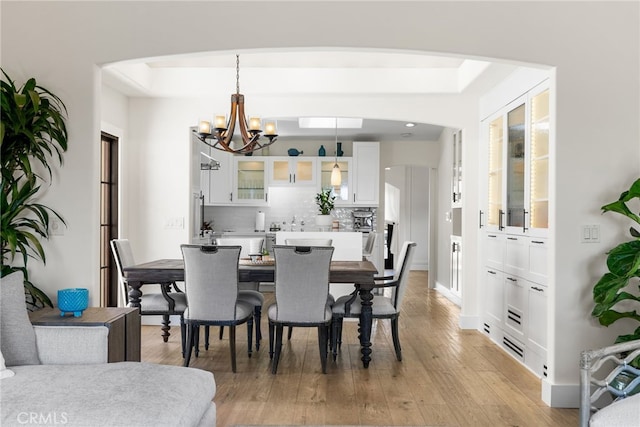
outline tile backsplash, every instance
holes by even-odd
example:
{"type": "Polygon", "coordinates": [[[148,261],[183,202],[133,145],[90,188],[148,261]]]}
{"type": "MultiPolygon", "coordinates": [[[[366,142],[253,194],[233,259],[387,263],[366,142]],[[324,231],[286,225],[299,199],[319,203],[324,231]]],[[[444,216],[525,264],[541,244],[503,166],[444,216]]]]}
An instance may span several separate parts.
{"type": "MultiPolygon", "coordinates": [[[[205,221],[211,221],[212,227],[215,231],[236,231],[245,232],[254,230],[256,214],[259,210],[265,213],[265,225],[267,232],[271,223],[278,223],[283,230],[290,230],[292,220],[294,215],[296,219],[296,231],[304,230],[311,231],[317,230],[315,220],[318,210],[315,200],[316,188],[305,188],[271,187],[269,191],[269,205],[260,207],[228,206],[206,206],[204,215],[205,221]]],[[[375,226],[376,208],[358,207],[336,207],[332,213],[333,219],[339,221],[341,230],[351,230],[353,225],[352,210],[371,209],[374,213],[374,230],[375,226]]]]}

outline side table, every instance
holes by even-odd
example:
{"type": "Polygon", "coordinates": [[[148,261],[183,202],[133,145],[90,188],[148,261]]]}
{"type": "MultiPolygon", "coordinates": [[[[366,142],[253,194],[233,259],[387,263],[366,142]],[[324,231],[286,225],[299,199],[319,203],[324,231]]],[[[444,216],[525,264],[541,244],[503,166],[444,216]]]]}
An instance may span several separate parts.
{"type": "Polygon", "coordinates": [[[60,316],[60,310],[52,308],[45,308],[29,314],[32,324],[42,326],[105,326],[109,329],[108,338],[108,362],[141,361],[141,340],[140,336],[141,326],[139,311],[137,308],[112,308],[90,307],[85,310],[80,318],[72,315],[60,316]]]}

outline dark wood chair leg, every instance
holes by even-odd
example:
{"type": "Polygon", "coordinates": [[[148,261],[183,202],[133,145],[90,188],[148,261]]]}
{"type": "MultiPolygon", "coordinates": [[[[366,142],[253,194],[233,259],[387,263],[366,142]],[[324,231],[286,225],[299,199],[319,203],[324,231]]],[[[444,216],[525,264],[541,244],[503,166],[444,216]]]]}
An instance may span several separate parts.
{"type": "Polygon", "coordinates": [[[193,346],[194,346],[195,331],[197,327],[196,325],[189,323],[186,328],[187,330],[187,343],[188,343],[184,357],[183,366],[188,367],[190,360],[193,346]]]}
{"type": "Polygon", "coordinates": [[[210,326],[208,325],[206,325],[204,330],[205,346],[204,345],[206,351],[207,350],[209,349],[209,342],[210,326]]]}
{"type": "Polygon", "coordinates": [[[338,324],[339,320],[336,316],[332,319],[331,326],[331,345],[333,360],[335,362],[337,358],[338,346],[338,324]]]}
{"type": "Polygon", "coordinates": [[[276,374],[278,366],[282,346],[283,326],[281,323],[276,326],[276,334],[275,351],[274,356],[272,360],[272,374],[276,374]]]}
{"type": "Polygon", "coordinates": [[[247,335],[248,343],[248,357],[251,358],[252,354],[252,347],[253,327],[253,317],[249,317],[247,321],[247,329],[248,337],[247,335]]]}
{"type": "Polygon", "coordinates": [[[290,340],[292,336],[293,327],[289,326],[288,329],[287,339],[290,340]]]}
{"type": "Polygon", "coordinates": [[[274,325],[270,320],[268,325],[269,329],[269,355],[270,359],[273,359],[274,353],[274,325]]]}
{"type": "Polygon", "coordinates": [[[394,347],[396,353],[396,357],[398,361],[402,361],[401,347],[400,345],[398,329],[398,318],[397,316],[391,319],[391,326],[392,336],[394,347]]]}
{"type": "Polygon", "coordinates": [[[318,337],[320,356],[321,359],[322,373],[326,375],[327,355],[327,351],[328,329],[328,325],[319,325],[318,328],[318,337]]]}
{"type": "Polygon", "coordinates": [[[229,328],[229,333],[230,337],[229,339],[230,343],[230,347],[232,367],[232,372],[236,374],[236,348],[235,343],[236,333],[236,329],[235,325],[231,325],[229,328]]]}
{"type": "Polygon", "coordinates": [[[167,314],[163,315],[162,316],[162,325],[161,327],[163,340],[165,343],[168,342],[168,339],[170,335],[170,316],[167,314]]]}
{"type": "Polygon", "coordinates": [[[180,317],[181,339],[181,343],[182,355],[184,359],[185,354],[186,342],[186,337],[187,333],[186,326],[184,321],[184,317],[182,314],[180,317]]]}
{"type": "Polygon", "coordinates": [[[261,329],[261,311],[262,307],[260,306],[255,306],[254,311],[254,316],[256,332],[256,351],[258,351],[260,347],[260,342],[262,338],[261,329]]]}
{"type": "Polygon", "coordinates": [[[195,356],[196,358],[199,357],[199,347],[200,329],[200,325],[196,325],[194,332],[194,346],[195,356]]]}
{"type": "Polygon", "coordinates": [[[219,340],[222,340],[223,339],[224,327],[225,326],[220,326],[219,329],[219,340]]]}

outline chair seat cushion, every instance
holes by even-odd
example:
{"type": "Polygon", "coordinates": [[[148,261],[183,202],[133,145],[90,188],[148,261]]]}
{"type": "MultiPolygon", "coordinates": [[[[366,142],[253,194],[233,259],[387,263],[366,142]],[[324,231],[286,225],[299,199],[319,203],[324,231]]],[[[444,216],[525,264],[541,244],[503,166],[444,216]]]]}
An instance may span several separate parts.
{"type": "Polygon", "coordinates": [[[264,303],[264,296],[261,292],[257,291],[249,290],[238,290],[238,299],[242,301],[248,302],[250,304],[254,306],[262,306],[264,303]]]}
{"type": "Polygon", "coordinates": [[[633,426],[637,426],[640,419],[640,394],[637,394],[619,401],[613,403],[603,408],[591,416],[589,427],[613,426],[628,427],[633,426]]]}
{"type": "MultiPolygon", "coordinates": [[[[375,295],[372,301],[372,310],[373,316],[386,316],[396,314],[397,312],[390,297],[375,295]]],[[[333,306],[333,313],[339,316],[345,316],[345,303],[352,298],[352,295],[346,295],[338,298],[333,306]]],[[[350,307],[350,316],[359,316],[361,312],[361,300],[358,295],[351,304],[350,307]]]]}
{"type": "MultiPolygon", "coordinates": [[[[157,294],[143,294],[140,299],[140,310],[142,314],[157,312],[168,312],[169,308],[169,303],[161,293],[157,294]]],[[[184,293],[173,292],[169,294],[175,301],[174,312],[177,313],[183,313],[187,307],[186,296],[184,293]]]]}
{"type": "Polygon", "coordinates": [[[68,426],[197,426],[201,419],[211,408],[216,389],[214,378],[210,372],[198,369],[134,362],[84,365],[43,365],[14,367],[15,377],[2,379],[1,396],[2,403],[0,425],[20,425],[20,415],[33,413],[57,417],[58,423],[68,426]]]}
{"type": "MultiPolygon", "coordinates": [[[[299,322],[304,323],[315,324],[319,322],[326,322],[330,321],[332,317],[332,312],[331,307],[328,303],[325,307],[324,313],[324,317],[322,320],[319,316],[316,321],[312,322],[299,322]]],[[[277,304],[275,303],[268,307],[268,316],[269,320],[274,322],[278,322],[278,316],[277,318],[278,313],[277,304]]],[[[289,323],[294,323],[296,322],[295,318],[288,318],[287,321],[289,323]]]]}

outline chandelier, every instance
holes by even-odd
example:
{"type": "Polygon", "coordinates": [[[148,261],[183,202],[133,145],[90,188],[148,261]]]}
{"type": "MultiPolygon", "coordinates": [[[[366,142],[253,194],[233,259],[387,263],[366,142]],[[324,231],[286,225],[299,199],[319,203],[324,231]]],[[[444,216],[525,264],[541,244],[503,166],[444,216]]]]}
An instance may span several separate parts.
{"type": "Polygon", "coordinates": [[[233,153],[249,155],[255,151],[262,149],[274,143],[277,138],[275,122],[267,122],[265,126],[265,131],[264,135],[269,141],[264,143],[260,138],[262,132],[261,127],[261,121],[259,117],[250,117],[248,124],[247,122],[244,110],[244,95],[240,94],[239,85],[239,55],[236,53],[236,93],[231,95],[231,109],[228,121],[226,117],[222,115],[216,116],[212,128],[212,123],[206,120],[199,120],[198,129],[193,131],[199,140],[209,146],[216,149],[233,153]],[[238,148],[234,148],[231,143],[235,128],[237,122],[239,125],[240,135],[242,139],[242,145],[238,148]]]}

